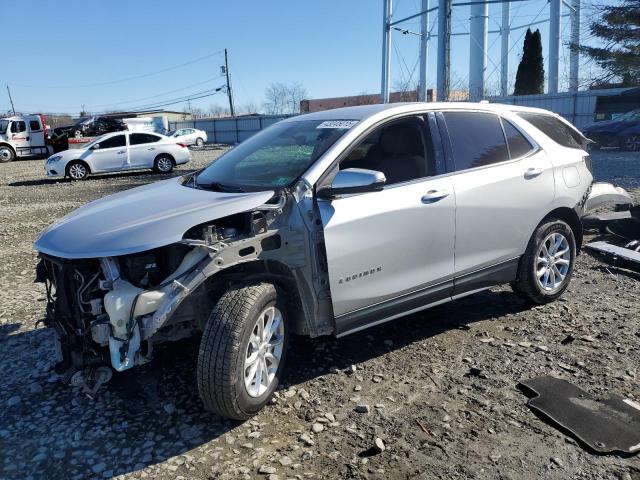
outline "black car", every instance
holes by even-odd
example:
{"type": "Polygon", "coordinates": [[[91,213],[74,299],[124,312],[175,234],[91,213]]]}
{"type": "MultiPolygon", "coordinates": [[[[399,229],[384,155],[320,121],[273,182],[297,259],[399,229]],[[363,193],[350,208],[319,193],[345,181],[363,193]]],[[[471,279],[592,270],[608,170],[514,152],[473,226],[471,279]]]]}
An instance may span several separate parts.
{"type": "Polygon", "coordinates": [[[628,112],[612,120],[596,122],[590,125],[583,130],[584,135],[594,142],[593,147],[597,148],[604,147],[616,147],[631,151],[640,151],[640,109],[636,109],[628,112]]]}
{"type": "Polygon", "coordinates": [[[70,138],[86,137],[90,137],[127,129],[126,124],[121,120],[116,118],[101,116],[82,119],[72,126],[59,128],[59,130],[65,134],[70,138]]]}

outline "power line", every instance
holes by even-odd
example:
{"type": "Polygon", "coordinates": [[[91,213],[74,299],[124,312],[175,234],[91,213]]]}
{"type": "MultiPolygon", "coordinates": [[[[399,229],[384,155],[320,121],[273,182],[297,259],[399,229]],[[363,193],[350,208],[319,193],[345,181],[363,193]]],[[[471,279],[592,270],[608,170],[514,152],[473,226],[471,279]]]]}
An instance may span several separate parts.
{"type": "Polygon", "coordinates": [[[143,74],[133,76],[110,81],[90,84],[78,85],[56,86],[31,85],[17,84],[16,85],[26,88],[48,88],[57,89],[80,88],[87,88],[110,85],[148,77],[187,66],[221,54],[223,51],[221,50],[186,62],[159,70],[143,74]]]}

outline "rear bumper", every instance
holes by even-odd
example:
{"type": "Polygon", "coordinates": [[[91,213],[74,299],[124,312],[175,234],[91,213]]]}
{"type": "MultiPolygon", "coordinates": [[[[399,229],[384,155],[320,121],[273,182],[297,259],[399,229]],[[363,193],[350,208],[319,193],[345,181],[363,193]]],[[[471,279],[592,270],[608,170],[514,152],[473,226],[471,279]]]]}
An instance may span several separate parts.
{"type": "Polygon", "coordinates": [[[603,206],[618,205],[633,205],[633,200],[629,193],[621,187],[617,187],[609,183],[597,182],[592,184],[590,191],[583,208],[584,213],[603,206]]]}

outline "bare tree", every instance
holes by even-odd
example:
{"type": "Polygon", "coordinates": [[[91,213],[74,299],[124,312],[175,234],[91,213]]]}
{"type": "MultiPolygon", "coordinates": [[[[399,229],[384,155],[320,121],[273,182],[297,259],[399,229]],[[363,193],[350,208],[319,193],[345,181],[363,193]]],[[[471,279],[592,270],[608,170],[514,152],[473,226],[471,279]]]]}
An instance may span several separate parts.
{"type": "Polygon", "coordinates": [[[265,92],[265,96],[264,107],[267,114],[292,114],[300,111],[300,101],[307,97],[307,91],[299,82],[293,82],[288,84],[276,82],[269,85],[265,92]]]}
{"type": "Polygon", "coordinates": [[[211,104],[208,111],[208,115],[211,117],[218,118],[229,116],[230,116],[230,112],[229,112],[228,108],[226,108],[217,104],[211,104]]]}
{"type": "Polygon", "coordinates": [[[259,107],[256,103],[252,101],[248,101],[248,102],[241,106],[237,109],[239,114],[246,115],[258,114],[259,112],[259,107]]]}

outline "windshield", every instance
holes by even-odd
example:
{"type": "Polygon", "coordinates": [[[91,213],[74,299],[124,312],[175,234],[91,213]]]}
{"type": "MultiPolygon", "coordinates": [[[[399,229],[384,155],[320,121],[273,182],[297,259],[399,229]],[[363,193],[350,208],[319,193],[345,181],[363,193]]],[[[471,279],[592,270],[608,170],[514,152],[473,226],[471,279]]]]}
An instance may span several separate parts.
{"type": "Polygon", "coordinates": [[[92,147],[96,144],[103,140],[105,138],[106,134],[98,137],[97,137],[93,140],[87,144],[86,144],[84,148],[87,149],[91,148],[92,147]]]}
{"type": "Polygon", "coordinates": [[[6,133],[9,124],[9,120],[0,119],[0,134],[6,133]]]}
{"type": "Polygon", "coordinates": [[[631,111],[626,113],[617,118],[619,120],[627,121],[631,120],[635,120],[637,116],[640,116],[640,110],[633,110],[631,111]]]}
{"type": "Polygon", "coordinates": [[[309,120],[278,123],[256,134],[216,160],[197,175],[196,185],[203,188],[214,188],[232,191],[255,191],[288,186],[298,179],[307,169],[318,158],[358,121],[346,120],[325,121],[317,120],[309,120]]]}

